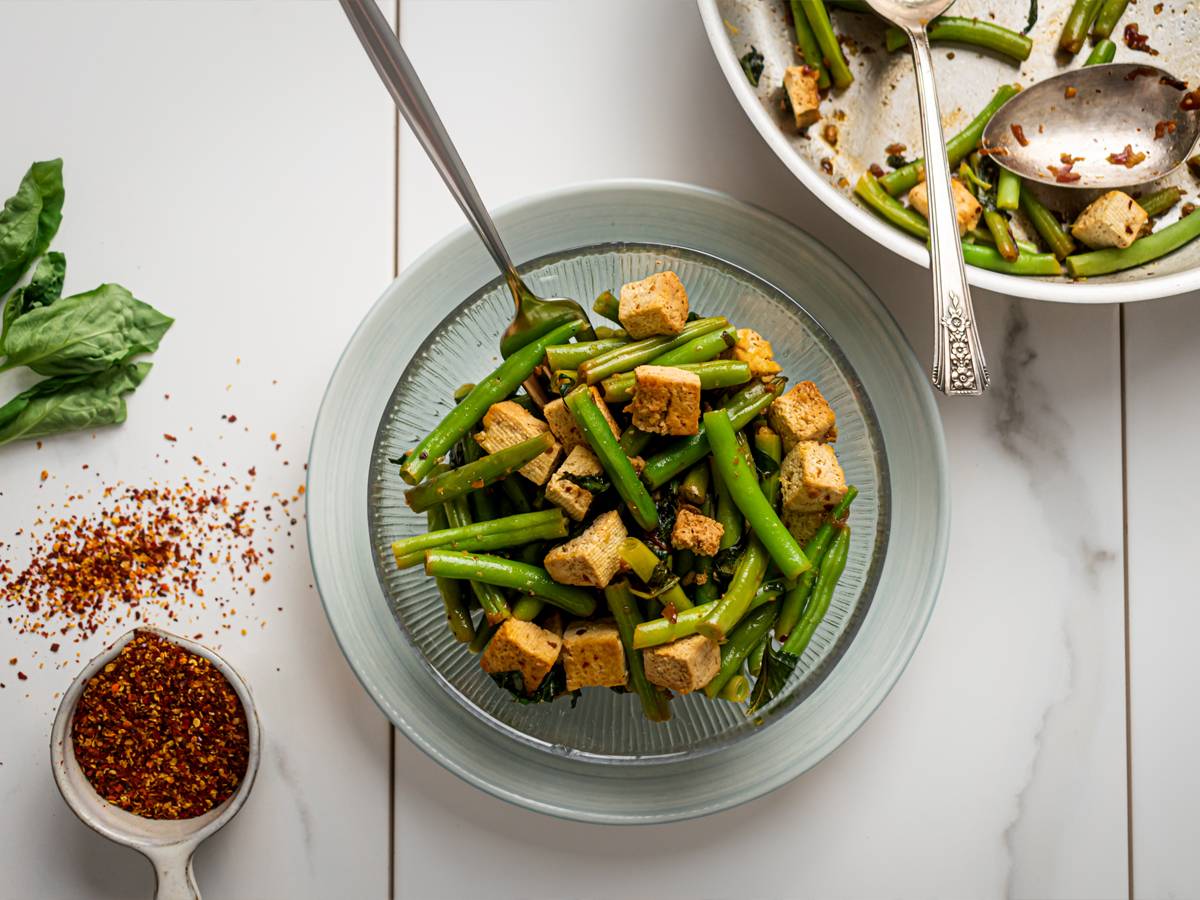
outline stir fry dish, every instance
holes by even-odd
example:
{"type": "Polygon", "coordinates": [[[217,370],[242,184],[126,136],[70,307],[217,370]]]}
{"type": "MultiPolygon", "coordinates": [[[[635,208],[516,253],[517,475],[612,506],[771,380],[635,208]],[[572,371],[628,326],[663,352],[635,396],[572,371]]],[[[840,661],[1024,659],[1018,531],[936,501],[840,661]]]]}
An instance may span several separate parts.
{"type": "MultiPolygon", "coordinates": [[[[1184,204],[1176,221],[1158,228],[1158,220],[1178,205],[1184,193],[1174,185],[1141,196],[1114,189],[1098,197],[1067,221],[1046,205],[1027,181],[998,165],[983,142],[983,132],[994,114],[1021,89],[1018,84],[999,85],[991,101],[946,144],[953,176],[953,192],[965,262],[971,265],[1013,275],[1087,277],[1104,275],[1153,262],[1200,236],[1200,217],[1192,216],[1193,204],[1184,204]]],[[[798,62],[784,71],[781,87],[785,107],[798,132],[807,132],[822,121],[821,102],[831,91],[847,88],[854,80],[827,6],[844,13],[872,14],[865,0],[790,0],[798,62]]],[[[875,162],[860,177],[853,191],[873,212],[897,228],[923,241],[930,237],[923,159],[906,160],[902,144],[880,148],[890,170],[875,162]]],[[[1074,0],[1057,46],[1048,49],[1064,58],[1077,56],[1093,40],[1084,66],[1113,62],[1119,48],[1113,40],[1129,0],[1074,0]]],[[[978,47],[1020,63],[1030,57],[1034,41],[1026,35],[1036,22],[1039,6],[1033,1],[1022,33],[992,21],[946,15],[936,19],[928,26],[929,40],[978,47]]],[[[1130,21],[1118,35],[1132,55],[1158,55],[1136,23],[1130,21]]],[[[1066,186],[1080,178],[1071,168],[1080,160],[1064,151],[1060,165],[1049,167],[1056,183],[1066,186]]],[[[1107,162],[1134,170],[1146,155],[1129,146],[1109,156],[1107,162]]],[[[883,32],[884,50],[892,53],[908,45],[900,29],[889,27],[883,32]]],[[[1186,83],[1171,83],[1181,91],[1181,111],[1197,107],[1196,92],[1186,93],[1186,83]]],[[[837,123],[827,122],[821,134],[829,144],[836,145],[837,123]]],[[[1164,120],[1155,131],[1154,140],[1174,131],[1177,123],[1164,120]]],[[[742,62],[752,83],[758,84],[749,52],[742,62]]],[[[1029,141],[1019,130],[1038,125],[1014,126],[1014,138],[1024,146],[1029,141]]],[[[1200,178],[1200,158],[1189,159],[1189,169],[1200,178]]],[[[1074,99],[1069,87],[1063,102],[1074,99]]]]}
{"type": "Polygon", "coordinates": [[[848,511],[858,491],[847,485],[836,452],[836,414],[815,383],[804,380],[788,390],[768,339],[721,316],[701,317],[690,311],[687,290],[674,271],[661,271],[599,296],[592,309],[621,327],[597,327],[595,340],[573,341],[587,323],[568,322],[514,352],[485,379],[455,392],[456,406],[400,463],[410,509],[427,517],[428,531],[395,541],[391,550],[400,569],[420,565],[436,580],[451,636],[479,655],[481,668],[522,703],[546,702],[590,688],[634,692],[647,718],[665,722],[672,694],[698,693],[759,709],[780,693],[827,612],[850,549],[848,511]]]}

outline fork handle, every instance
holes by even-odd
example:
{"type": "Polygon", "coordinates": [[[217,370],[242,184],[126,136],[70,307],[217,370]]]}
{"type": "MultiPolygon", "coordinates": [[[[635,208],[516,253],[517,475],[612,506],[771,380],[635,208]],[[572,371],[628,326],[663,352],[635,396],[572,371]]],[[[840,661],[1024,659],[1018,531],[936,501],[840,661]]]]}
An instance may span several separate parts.
{"type": "Polygon", "coordinates": [[[932,382],[938,389],[949,396],[982,394],[990,380],[973,310],[963,257],[952,190],[948,156],[943,133],[928,36],[923,27],[906,28],[913,49],[925,159],[925,172],[928,195],[931,263],[934,292],[935,331],[932,382]]]}

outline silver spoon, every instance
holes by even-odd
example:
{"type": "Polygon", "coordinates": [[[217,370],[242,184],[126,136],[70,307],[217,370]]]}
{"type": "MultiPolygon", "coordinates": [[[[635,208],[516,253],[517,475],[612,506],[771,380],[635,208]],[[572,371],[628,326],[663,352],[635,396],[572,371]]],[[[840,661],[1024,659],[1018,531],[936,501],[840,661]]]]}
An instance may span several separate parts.
{"type": "Polygon", "coordinates": [[[929,43],[925,25],[950,6],[953,0],[866,0],[873,11],[906,32],[913,49],[928,189],[931,265],[934,290],[935,332],[932,380],[937,389],[950,396],[983,394],[990,381],[973,311],[961,247],[929,43]]]}
{"type": "MultiPolygon", "coordinates": [[[[540,299],[530,291],[518,274],[491,218],[429,97],[394,32],[374,0],[341,0],[342,6],[362,44],[397,106],[504,276],[517,306],[514,319],[501,338],[501,354],[506,357],[516,350],[566,322],[578,320],[589,323],[588,315],[576,301],[565,298],[540,299]]],[[[546,400],[538,382],[532,379],[525,385],[535,399],[546,400]]],[[[584,334],[590,334],[590,324],[584,334]]]]}
{"type": "Polygon", "coordinates": [[[1027,179],[1063,188],[1113,188],[1152,181],[1166,176],[1186,160],[1200,136],[1200,117],[1184,107],[1187,86],[1160,68],[1138,64],[1104,64],[1069,71],[1043,81],[1018,93],[995,114],[984,131],[984,141],[998,164],[1027,179]],[[1136,159],[1139,153],[1145,158],[1128,167],[1121,159],[1136,159]],[[1075,160],[1068,167],[1062,158],[1065,153],[1075,160]]]}

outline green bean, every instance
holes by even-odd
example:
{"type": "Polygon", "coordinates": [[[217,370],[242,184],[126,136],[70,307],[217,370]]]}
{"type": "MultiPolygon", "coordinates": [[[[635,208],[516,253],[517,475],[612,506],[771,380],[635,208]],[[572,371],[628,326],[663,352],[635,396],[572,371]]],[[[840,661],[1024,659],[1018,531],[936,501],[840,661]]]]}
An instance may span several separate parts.
{"type": "Polygon", "coordinates": [[[867,205],[888,222],[906,232],[922,240],[928,240],[930,234],[927,221],[916,211],[904,206],[883,187],[882,181],[869,172],[864,172],[855,186],[855,192],[867,205]]]}
{"type": "MultiPolygon", "coordinates": [[[[708,390],[745,384],[751,377],[749,363],[737,360],[715,360],[689,364],[671,364],[673,367],[696,373],[700,379],[701,390],[708,390]]],[[[605,400],[610,403],[626,402],[632,398],[636,385],[636,375],[632,371],[608,377],[602,383],[605,400]]],[[[650,365],[659,365],[658,361],[652,361],[650,365]]]]}
{"type": "Polygon", "coordinates": [[[621,328],[614,328],[606,326],[595,326],[593,329],[597,340],[604,340],[612,338],[619,338],[626,341],[631,340],[625,329],[621,328]]]}
{"type": "Polygon", "coordinates": [[[790,0],[791,9],[796,40],[796,48],[799,52],[803,63],[818,72],[818,89],[823,90],[829,87],[830,81],[828,69],[823,63],[821,50],[804,11],[800,0],[790,0]]]}
{"type": "Polygon", "coordinates": [[[1059,43],[1059,49],[1072,56],[1078,53],[1082,47],[1089,30],[1098,13],[1102,0],[1075,0],[1065,24],[1059,43]]]}
{"type": "Polygon", "coordinates": [[[747,670],[752,677],[756,678],[760,677],[766,650],[770,641],[770,637],[768,633],[755,647],[751,652],[747,659],[747,670]]]}
{"type": "Polygon", "coordinates": [[[719,549],[724,550],[739,544],[743,531],[743,518],[720,474],[715,467],[715,462],[710,458],[708,462],[711,469],[711,479],[715,496],[714,519],[723,526],[723,532],[719,544],[719,549]]]}
{"type": "Polygon", "coordinates": [[[695,320],[686,324],[681,332],[674,336],[658,336],[632,342],[601,354],[580,364],[578,374],[590,384],[595,384],[608,376],[631,370],[669,351],[685,345],[701,335],[723,330],[730,324],[724,317],[711,317],[695,320]]]}
{"type": "MultiPolygon", "coordinates": [[[[678,613],[674,621],[664,617],[650,620],[638,626],[635,634],[634,645],[639,649],[656,646],[699,633],[699,625],[711,616],[720,600],[716,599],[695,606],[688,610],[678,613]]],[[[750,611],[777,601],[781,592],[775,585],[761,587],[754,595],[749,606],[750,611]]]]}
{"type": "Polygon", "coordinates": [[[858,493],[857,487],[849,486],[845,495],[839,503],[827,516],[805,546],[805,552],[814,566],[803,574],[793,587],[786,592],[780,605],[775,628],[776,639],[784,642],[799,620],[817,577],[821,562],[833,537],[834,527],[844,519],[858,493]]]}
{"type": "Polygon", "coordinates": [[[1107,38],[1105,38],[1095,43],[1083,66],[1090,66],[1111,63],[1115,58],[1117,47],[1113,41],[1107,38]]]}
{"type": "MultiPolygon", "coordinates": [[[[509,530],[479,534],[461,538],[430,543],[424,548],[403,554],[395,553],[398,568],[408,568],[423,563],[425,550],[435,548],[476,552],[496,550],[522,546],[532,542],[561,539],[568,535],[570,523],[564,518],[547,521],[518,530],[509,530]]],[[[436,538],[440,534],[435,532],[420,537],[436,538]]]]}
{"type": "Polygon", "coordinates": [[[1021,184],[1019,176],[1007,169],[1000,167],[998,177],[996,199],[996,206],[1003,210],[1016,210],[1019,206],[1019,200],[1021,184]]]}
{"type": "Polygon", "coordinates": [[[678,494],[683,501],[697,507],[703,506],[708,496],[708,490],[710,482],[710,468],[704,461],[692,467],[685,476],[679,487],[678,494]]]}
{"type": "Polygon", "coordinates": [[[619,440],[619,446],[627,456],[632,457],[640,455],[653,438],[654,434],[650,432],[645,432],[631,425],[623,431],[619,440]]]}
{"type": "Polygon", "coordinates": [[[504,496],[518,513],[526,513],[532,511],[532,505],[523,483],[529,481],[517,472],[500,480],[499,485],[504,496]]]}
{"type": "Polygon", "coordinates": [[[500,623],[492,624],[488,624],[485,620],[479,628],[469,646],[470,652],[476,654],[482,653],[500,626],[500,623]]]}
{"type": "Polygon", "coordinates": [[[589,389],[582,385],[569,393],[564,400],[589,445],[598,458],[615,488],[639,526],[646,530],[653,530],[658,524],[658,515],[654,501],[640,480],[628,457],[621,448],[608,423],[600,411],[589,389]]]}
{"type": "Polygon", "coordinates": [[[713,601],[719,598],[719,588],[713,570],[713,557],[699,556],[695,559],[694,572],[694,585],[695,583],[694,600],[695,604],[699,605],[713,601]]]}
{"type": "MultiPolygon", "coordinates": [[[[471,642],[475,636],[475,630],[465,600],[462,583],[456,580],[437,578],[435,582],[441,596],[450,630],[455,640],[459,642],[471,642]]],[[[443,507],[438,506],[429,510],[427,514],[428,527],[432,532],[446,528],[446,513],[443,507]]]]}
{"type": "MultiPolygon", "coordinates": [[[[637,538],[628,537],[624,540],[619,549],[619,557],[638,577],[641,581],[647,585],[651,582],[660,560],[646,544],[637,538]]],[[[677,611],[691,609],[693,605],[680,586],[676,584],[656,598],[662,605],[673,604],[677,611]]]]}
{"type": "MultiPolygon", "coordinates": [[[[981,141],[985,127],[997,110],[1018,93],[1019,87],[1010,83],[999,87],[991,100],[963,130],[948,140],[946,146],[950,167],[954,166],[974,150],[981,141]]],[[[924,163],[923,157],[884,176],[878,180],[885,190],[893,196],[905,193],[923,179],[924,163]]]]}
{"type": "Polygon", "coordinates": [[[1020,208],[1055,257],[1062,260],[1073,251],[1075,244],[1070,235],[1064,231],[1054,214],[1035,197],[1032,191],[1023,186],[1020,197],[1020,208]]]}
{"type": "Polygon", "coordinates": [[[594,302],[592,308],[594,312],[603,317],[615,322],[619,322],[619,299],[610,291],[606,290],[599,295],[594,302]]]}
{"type": "MultiPolygon", "coordinates": [[[[474,520],[478,522],[497,518],[499,514],[497,499],[490,485],[486,485],[481,488],[470,491],[469,498],[474,520]]],[[[459,442],[465,464],[477,462],[487,455],[483,449],[475,439],[473,433],[469,431],[459,442]]]]}
{"type": "Polygon", "coordinates": [[[767,569],[769,558],[762,543],[757,536],[752,536],[741,556],[727,590],[709,616],[698,625],[699,632],[718,642],[722,642],[749,611],[751,604],[761,585],[767,569]]]}
{"type": "Polygon", "coordinates": [[[405,494],[406,503],[416,512],[423,512],[432,506],[506,478],[526,464],[549,449],[554,443],[553,435],[548,432],[543,432],[534,437],[508,447],[435,477],[426,482],[408,490],[405,494]]]}
{"type": "Polygon", "coordinates": [[[850,527],[841,524],[827,551],[809,601],[799,622],[784,644],[783,651],[798,657],[803,653],[828,610],[835,587],[843,572],[847,561],[850,538],[850,527]]]}
{"type": "Polygon", "coordinates": [[[1152,217],[1160,216],[1174,206],[1182,196],[1181,190],[1177,187],[1171,186],[1158,191],[1138,200],[1139,204],[1148,215],[1152,217]]]}
{"type": "Polygon", "coordinates": [[[715,699],[733,676],[737,674],[746,658],[763,638],[768,635],[774,616],[774,610],[767,608],[758,610],[745,617],[721,647],[721,662],[719,672],[704,688],[705,694],[711,699],[715,699]]]}
{"type": "Polygon", "coordinates": [[[750,681],[744,676],[736,673],[726,683],[718,695],[718,699],[736,703],[744,702],[750,695],[750,681]]]}
{"type": "Polygon", "coordinates": [[[738,453],[734,427],[727,412],[722,409],[704,413],[704,421],[716,467],[749,526],[757,536],[785,579],[793,580],[811,566],[798,543],[780,520],[771,503],[767,500],[759,486],[753,470],[747,471],[747,466],[738,453]]]}
{"type": "Polygon", "coordinates": [[[1063,272],[1057,259],[1051,254],[1030,254],[1022,253],[1016,261],[1008,261],[993,247],[979,245],[963,244],[963,256],[966,263],[975,267],[1019,276],[1050,275],[1058,275],[1063,272]]]}
{"type": "MultiPolygon", "coordinates": [[[[666,449],[647,460],[642,476],[644,482],[653,489],[657,489],[710,454],[709,444],[703,421],[697,434],[675,440],[666,449]]],[[[785,385],[785,379],[778,378],[768,384],[756,379],[732,397],[723,409],[727,411],[736,431],[744,428],[781,393],[785,385]]]]}
{"type": "Polygon", "coordinates": [[[1125,12],[1130,0],[1104,0],[1100,6],[1092,28],[1092,39],[1107,39],[1113,32],[1119,20],[1125,12]]]}
{"type": "Polygon", "coordinates": [[[1065,261],[1068,272],[1074,278],[1089,277],[1112,273],[1148,263],[1177,249],[1200,235],[1200,215],[1193,213],[1168,226],[1136,240],[1126,248],[1103,249],[1069,256],[1065,261]]]}
{"type": "Polygon", "coordinates": [[[736,328],[731,326],[703,334],[683,345],[650,359],[647,364],[663,366],[678,366],[683,367],[687,364],[702,363],[713,359],[735,346],[737,342],[736,328]]]}
{"type": "Polygon", "coordinates": [[[575,370],[583,362],[610,350],[626,345],[629,341],[618,337],[585,342],[551,345],[546,348],[546,362],[552,370],[575,370]]]}
{"type": "Polygon", "coordinates": [[[400,470],[401,477],[409,484],[417,484],[424,478],[446,452],[481,419],[491,405],[508,397],[530,376],[542,361],[547,346],[563,343],[587,326],[585,322],[573,321],[558,327],[529,343],[509,356],[496,370],[475,386],[463,400],[446,415],[406,458],[400,470]]]}
{"type": "MultiPolygon", "coordinates": [[[[469,584],[472,592],[484,612],[488,623],[494,623],[502,621],[510,615],[506,598],[498,586],[476,579],[470,579],[469,584]]],[[[452,528],[459,529],[472,525],[466,497],[459,496],[448,500],[444,505],[448,523],[452,528]]],[[[430,573],[426,564],[427,574],[438,574],[430,573]]],[[[437,548],[425,552],[434,552],[437,548]]]]}
{"type": "Polygon", "coordinates": [[[841,89],[847,88],[854,80],[839,43],[822,0],[800,0],[800,4],[807,19],[820,50],[834,87],[841,89]]]}
{"type": "MultiPolygon", "coordinates": [[[[1034,42],[1027,36],[990,22],[978,19],[954,16],[941,16],[933,20],[927,28],[929,40],[936,43],[956,43],[975,46],[1009,57],[1019,62],[1028,59],[1034,42]]],[[[889,52],[894,52],[907,45],[909,39],[901,29],[890,26],[885,35],[886,47],[889,52]]]]}
{"type": "MultiPolygon", "coordinates": [[[[976,243],[991,247],[994,246],[994,240],[988,229],[977,226],[964,235],[964,244],[976,243]]],[[[1022,254],[1037,254],[1042,251],[1039,246],[1030,242],[1020,239],[1014,239],[1014,242],[1022,254]]]]}
{"type": "MultiPolygon", "coordinates": [[[[556,526],[568,524],[560,509],[554,509],[475,522],[460,528],[448,528],[444,525],[435,530],[394,541],[391,548],[401,568],[422,562],[424,550],[439,547],[450,549],[480,549],[465,545],[474,539],[499,535],[507,538],[510,543],[493,545],[493,547],[516,546],[529,543],[536,538],[522,538],[524,530],[547,526],[556,526]],[[402,558],[406,560],[414,556],[418,557],[413,561],[402,563],[402,558]]],[[[554,534],[541,539],[549,539],[563,535],[554,534]]],[[[434,506],[430,514],[441,507],[434,506]]]]}
{"type": "Polygon", "coordinates": [[[645,675],[642,656],[636,648],[634,634],[642,622],[636,600],[625,581],[610,584],[604,591],[607,605],[616,623],[624,647],[630,683],[640,699],[644,713],[651,721],[667,721],[670,717],[667,696],[662,690],[648,681],[645,675]]]}
{"type": "Polygon", "coordinates": [[[452,396],[456,404],[462,401],[476,386],[474,383],[463,383],[453,392],[452,396]]]}
{"type": "Polygon", "coordinates": [[[541,613],[545,606],[545,602],[542,598],[534,596],[524,596],[517,600],[512,607],[512,617],[521,621],[532,621],[541,613]]]}
{"type": "Polygon", "coordinates": [[[986,226],[992,236],[996,251],[1007,262],[1015,262],[1020,254],[1010,231],[1007,217],[997,210],[984,210],[983,216],[986,226]]]}
{"type": "Polygon", "coordinates": [[[596,604],[595,599],[588,590],[560,584],[552,579],[544,568],[496,556],[435,549],[425,552],[425,573],[436,576],[473,580],[498,587],[518,590],[541,598],[576,616],[585,617],[592,615],[596,604]]]}

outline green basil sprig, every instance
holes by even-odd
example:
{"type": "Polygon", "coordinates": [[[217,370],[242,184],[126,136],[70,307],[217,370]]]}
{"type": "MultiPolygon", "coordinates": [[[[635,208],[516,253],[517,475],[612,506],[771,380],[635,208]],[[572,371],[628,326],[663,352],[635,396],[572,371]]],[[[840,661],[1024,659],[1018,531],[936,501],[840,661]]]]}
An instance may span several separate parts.
{"type": "Polygon", "coordinates": [[[62,159],[33,163],[22,180],[15,195],[6,201],[0,213],[0,296],[9,291],[34,261],[46,251],[61,222],[65,195],[62,178],[62,159]]]}
{"type": "Polygon", "coordinates": [[[114,366],[98,375],[62,376],[45,379],[0,407],[0,445],[21,439],[32,439],[70,431],[82,430],[124,422],[127,414],[124,395],[135,390],[151,369],[150,362],[114,366]]]}
{"type": "Polygon", "coordinates": [[[18,316],[33,309],[50,305],[60,298],[65,280],[66,262],[65,255],[59,252],[49,252],[39,261],[29,284],[14,291],[8,302],[3,309],[2,326],[0,326],[0,351],[2,351],[4,340],[11,324],[18,316]]]}

